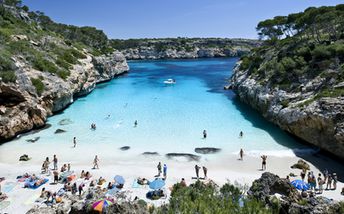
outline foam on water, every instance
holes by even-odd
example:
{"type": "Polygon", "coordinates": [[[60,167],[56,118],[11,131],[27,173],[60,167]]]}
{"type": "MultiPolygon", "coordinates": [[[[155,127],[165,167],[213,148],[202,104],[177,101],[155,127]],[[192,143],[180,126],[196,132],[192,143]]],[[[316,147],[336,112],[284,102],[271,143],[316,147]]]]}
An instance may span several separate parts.
{"type": "Polygon", "coordinates": [[[195,147],[217,147],[222,148],[222,152],[217,155],[229,155],[242,148],[246,151],[274,151],[270,154],[283,153],[292,154],[294,150],[307,148],[291,137],[263,119],[260,115],[247,106],[239,102],[231,91],[224,91],[223,86],[227,84],[237,58],[225,59],[183,60],[130,62],[130,72],[126,75],[97,86],[96,90],[86,97],[77,100],[63,112],[48,119],[52,127],[34,134],[27,135],[0,146],[0,162],[12,162],[17,160],[20,155],[26,153],[40,161],[46,156],[50,156],[55,153],[74,162],[90,161],[95,154],[110,160],[114,158],[119,161],[132,159],[144,152],[149,151],[165,154],[171,152],[194,153],[195,147]],[[170,77],[176,79],[177,84],[167,86],[162,82],[170,77]],[[71,148],[73,136],[77,137],[77,149],[71,148]],[[63,118],[73,121],[65,125],[58,125],[63,118]],[[202,132],[205,128],[209,134],[206,140],[202,139],[202,132]],[[25,140],[40,136],[36,143],[29,143],[25,140]],[[132,148],[125,152],[118,150],[124,145],[132,148]],[[68,131],[60,134],[53,134],[57,128],[68,131]],[[90,128],[90,123],[96,123],[97,128],[94,132],[90,128]],[[244,138],[239,138],[239,131],[244,131],[244,138]],[[138,120],[138,127],[134,127],[134,120],[138,120]]]}

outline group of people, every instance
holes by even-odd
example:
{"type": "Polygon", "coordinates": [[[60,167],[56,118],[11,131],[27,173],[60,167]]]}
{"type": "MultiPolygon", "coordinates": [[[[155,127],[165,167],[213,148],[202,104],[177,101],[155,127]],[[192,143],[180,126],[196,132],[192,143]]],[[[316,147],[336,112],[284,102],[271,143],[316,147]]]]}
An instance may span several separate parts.
{"type": "Polygon", "coordinates": [[[206,179],[207,177],[207,168],[204,166],[201,167],[196,164],[195,166],[196,178],[199,179],[199,170],[202,168],[203,169],[204,177],[202,178],[206,179]]]}
{"type": "Polygon", "coordinates": [[[93,123],[91,125],[91,130],[96,130],[96,125],[97,124],[93,123]]]}
{"type": "Polygon", "coordinates": [[[159,177],[163,171],[163,179],[166,179],[167,177],[167,165],[165,164],[164,163],[163,168],[161,162],[159,162],[157,166],[158,172],[157,178],[158,177],[159,177]]]}

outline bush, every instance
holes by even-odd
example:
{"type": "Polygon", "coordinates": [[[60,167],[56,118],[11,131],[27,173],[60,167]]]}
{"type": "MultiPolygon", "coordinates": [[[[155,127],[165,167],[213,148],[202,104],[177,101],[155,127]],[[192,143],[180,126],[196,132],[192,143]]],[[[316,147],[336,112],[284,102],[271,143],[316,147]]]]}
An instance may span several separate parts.
{"type": "Polygon", "coordinates": [[[36,56],[33,60],[33,67],[38,70],[42,71],[46,71],[50,73],[57,73],[58,69],[55,64],[48,60],[43,58],[44,57],[36,56]]]}
{"type": "Polygon", "coordinates": [[[4,83],[15,82],[16,80],[16,76],[14,71],[0,71],[0,75],[1,81],[6,82],[4,83]]]}
{"type": "Polygon", "coordinates": [[[31,81],[33,85],[36,89],[37,94],[40,96],[43,92],[45,88],[45,87],[41,79],[31,78],[31,81]]]}
{"type": "Polygon", "coordinates": [[[320,61],[322,60],[331,58],[332,55],[331,52],[326,46],[322,45],[317,45],[319,46],[316,46],[312,52],[313,59],[316,61],[320,61]]]}
{"type": "Polygon", "coordinates": [[[70,71],[66,70],[61,70],[59,71],[58,71],[57,75],[61,78],[65,80],[65,78],[66,80],[69,75],[70,75],[70,71]]]}

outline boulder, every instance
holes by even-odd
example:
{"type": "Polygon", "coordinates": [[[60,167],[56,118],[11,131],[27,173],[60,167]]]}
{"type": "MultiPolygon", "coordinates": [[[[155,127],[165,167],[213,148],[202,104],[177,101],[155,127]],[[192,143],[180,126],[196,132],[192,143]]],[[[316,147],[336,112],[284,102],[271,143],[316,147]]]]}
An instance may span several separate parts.
{"type": "Polygon", "coordinates": [[[152,155],[155,156],[160,154],[157,152],[145,152],[141,154],[144,155],[152,155]]]}
{"type": "Polygon", "coordinates": [[[66,132],[66,131],[62,129],[58,129],[53,133],[58,134],[66,132]]]}
{"type": "Polygon", "coordinates": [[[201,154],[212,154],[220,152],[222,150],[219,148],[207,147],[203,147],[201,148],[195,148],[195,152],[201,154]]]}
{"type": "Polygon", "coordinates": [[[179,157],[184,157],[188,159],[190,161],[199,161],[201,157],[197,155],[186,153],[169,153],[165,155],[167,156],[166,157],[170,159],[172,158],[179,157]]]}
{"type": "Polygon", "coordinates": [[[122,151],[126,151],[130,149],[130,146],[124,146],[119,149],[122,151]]]}
{"type": "Polygon", "coordinates": [[[30,139],[27,140],[25,141],[33,143],[39,140],[40,138],[41,137],[37,137],[30,139]]]}
{"type": "Polygon", "coordinates": [[[30,157],[26,154],[25,154],[21,156],[20,155],[19,161],[28,161],[32,158],[28,158],[30,157]]]}
{"type": "Polygon", "coordinates": [[[62,119],[61,122],[60,120],[58,124],[61,125],[68,125],[73,123],[73,121],[69,119],[62,119]]]}
{"type": "Polygon", "coordinates": [[[278,176],[273,174],[269,172],[266,172],[262,174],[261,178],[258,179],[253,182],[252,185],[247,193],[247,194],[256,198],[259,200],[263,201],[267,201],[271,195],[273,195],[277,193],[283,196],[285,196],[289,198],[293,201],[297,201],[299,198],[299,194],[297,190],[290,183],[287,179],[283,179],[278,176]]]}
{"type": "Polygon", "coordinates": [[[304,161],[305,160],[299,159],[298,162],[291,166],[291,168],[295,169],[293,168],[301,169],[310,170],[310,168],[309,164],[304,161]]]}

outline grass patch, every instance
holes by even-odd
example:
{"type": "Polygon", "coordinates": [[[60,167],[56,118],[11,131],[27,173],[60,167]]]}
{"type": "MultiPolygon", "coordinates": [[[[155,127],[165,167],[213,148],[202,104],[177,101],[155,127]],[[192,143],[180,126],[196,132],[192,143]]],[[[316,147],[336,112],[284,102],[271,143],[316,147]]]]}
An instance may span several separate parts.
{"type": "Polygon", "coordinates": [[[41,79],[43,78],[31,78],[31,81],[33,85],[36,89],[37,94],[38,94],[40,97],[43,92],[45,88],[45,87],[41,79]]]}

